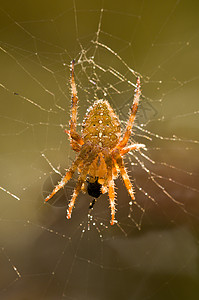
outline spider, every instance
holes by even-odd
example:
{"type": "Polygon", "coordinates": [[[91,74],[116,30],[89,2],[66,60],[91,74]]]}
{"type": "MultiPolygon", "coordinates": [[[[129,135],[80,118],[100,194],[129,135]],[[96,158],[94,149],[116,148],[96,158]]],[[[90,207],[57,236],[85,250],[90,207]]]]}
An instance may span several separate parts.
{"type": "MultiPolygon", "coordinates": [[[[70,130],[65,130],[69,137],[72,149],[78,153],[70,168],[67,171],[65,175],[55,187],[49,196],[46,197],[45,201],[51,199],[72,177],[76,170],[78,170],[79,176],[71,199],[68,206],[67,214],[67,218],[70,219],[75,203],[77,197],[80,191],[86,192],[90,195],[96,198],[108,191],[111,213],[111,225],[116,224],[115,215],[115,198],[114,181],[120,173],[131,199],[135,202],[135,197],[132,185],[123,161],[123,156],[130,151],[146,147],[144,144],[132,144],[127,146],[138,107],[141,92],[140,87],[140,78],[138,77],[132,106],[130,112],[130,116],[122,136],[120,122],[114,111],[107,100],[96,100],[88,109],[83,121],[81,135],[76,131],[77,119],[78,98],[74,75],[74,59],[71,65],[71,87],[72,91],[71,108],[71,119],[69,125],[70,130]]],[[[89,207],[92,208],[95,202],[95,198],[89,207]]]]}

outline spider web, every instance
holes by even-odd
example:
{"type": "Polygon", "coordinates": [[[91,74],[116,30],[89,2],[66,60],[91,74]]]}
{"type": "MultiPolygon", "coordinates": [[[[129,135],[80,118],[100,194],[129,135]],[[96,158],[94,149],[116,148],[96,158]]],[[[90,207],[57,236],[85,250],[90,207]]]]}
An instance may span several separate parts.
{"type": "Polygon", "coordinates": [[[0,6],[1,21],[0,32],[1,67],[0,78],[1,104],[1,211],[0,215],[1,233],[0,258],[1,264],[0,289],[1,299],[173,299],[198,299],[198,244],[199,240],[198,223],[199,208],[198,203],[198,119],[199,43],[198,4],[193,1],[138,1],[68,1],[32,1],[3,2],[0,6]],[[75,76],[79,99],[79,131],[86,109],[97,99],[107,99],[117,113],[124,129],[132,101],[137,76],[141,76],[142,97],[131,142],[144,143],[147,148],[127,154],[125,162],[135,189],[137,205],[132,204],[120,178],[116,180],[117,191],[117,224],[110,227],[110,211],[107,194],[100,197],[94,206],[93,210],[89,212],[89,204],[92,198],[80,193],[70,221],[66,220],[66,209],[77,178],[73,178],[47,205],[44,201],[45,196],[50,193],[75,157],[65,133],[70,117],[70,62],[75,59],[75,76]]]}

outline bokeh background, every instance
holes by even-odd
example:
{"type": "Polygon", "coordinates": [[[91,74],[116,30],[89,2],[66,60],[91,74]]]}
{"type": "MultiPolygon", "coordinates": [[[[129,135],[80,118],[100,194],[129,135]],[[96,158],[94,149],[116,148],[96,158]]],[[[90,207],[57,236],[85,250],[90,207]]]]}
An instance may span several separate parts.
{"type": "Polygon", "coordinates": [[[0,297],[5,300],[58,299],[129,299],[134,300],[181,299],[198,299],[199,295],[199,240],[198,219],[199,211],[198,196],[199,164],[198,153],[199,135],[198,131],[199,93],[199,35],[198,2],[181,0],[161,1],[154,0],[148,1],[87,1],[74,0],[56,1],[8,1],[0,0],[0,131],[1,140],[0,241],[0,297]],[[72,59],[76,60],[75,73],[79,98],[79,120],[80,125],[88,107],[97,98],[107,99],[118,114],[124,128],[133,98],[133,92],[137,74],[141,75],[142,89],[142,100],[131,140],[146,144],[148,150],[126,156],[126,165],[135,188],[136,200],[142,209],[135,205],[129,208],[129,197],[121,180],[116,180],[117,192],[117,214],[118,224],[113,227],[109,225],[110,214],[107,194],[98,199],[90,216],[87,211],[91,200],[87,195],[80,194],[71,221],[66,220],[66,210],[77,176],[48,204],[44,204],[44,198],[53,188],[75,157],[65,133],[70,117],[70,64],[72,59]]]}

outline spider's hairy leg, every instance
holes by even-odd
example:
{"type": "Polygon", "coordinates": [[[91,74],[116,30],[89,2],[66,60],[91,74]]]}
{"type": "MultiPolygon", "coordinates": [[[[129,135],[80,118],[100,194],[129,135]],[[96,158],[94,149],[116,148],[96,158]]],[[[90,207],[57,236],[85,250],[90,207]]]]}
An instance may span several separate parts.
{"type": "Polygon", "coordinates": [[[84,158],[88,156],[90,151],[91,151],[91,147],[88,145],[84,145],[81,150],[79,154],[74,161],[69,169],[56,187],[55,187],[50,195],[46,197],[45,201],[47,202],[49,200],[62,188],[64,187],[64,186],[72,177],[77,168],[84,158]]]}
{"type": "Polygon", "coordinates": [[[138,76],[137,81],[136,88],[134,96],[133,104],[130,111],[130,116],[126,126],[126,130],[125,131],[122,139],[116,147],[118,148],[122,148],[125,147],[130,137],[132,128],[134,122],[138,107],[140,97],[141,93],[140,84],[140,79],[138,76]]]}
{"type": "MultiPolygon", "coordinates": [[[[86,179],[86,176],[83,176],[81,173],[80,176],[79,176],[77,184],[74,190],[73,195],[68,205],[67,215],[67,219],[70,219],[71,217],[72,211],[74,207],[76,199],[82,187],[82,186],[86,179]]],[[[88,167],[84,169],[84,172],[87,173],[88,169],[88,167]]]]}
{"type": "Polygon", "coordinates": [[[127,190],[133,201],[135,202],[135,197],[134,193],[133,188],[128,175],[125,167],[123,159],[119,153],[119,151],[114,151],[113,155],[115,162],[115,163],[118,167],[123,180],[127,190]]]}
{"type": "Polygon", "coordinates": [[[114,184],[113,175],[113,171],[116,172],[116,169],[113,170],[113,162],[111,153],[109,151],[105,151],[107,152],[104,152],[105,157],[105,161],[107,169],[107,179],[106,184],[108,185],[108,189],[109,199],[111,211],[111,220],[110,224],[113,225],[116,223],[115,216],[115,210],[116,212],[115,203],[115,195],[114,184]]]}
{"type": "Polygon", "coordinates": [[[118,171],[115,165],[113,165],[112,170],[114,180],[116,177],[117,179],[118,173],[118,171]]]}
{"type": "Polygon", "coordinates": [[[81,172],[81,173],[79,176],[77,184],[73,194],[72,198],[69,203],[67,213],[67,219],[70,219],[71,217],[72,211],[75,204],[76,199],[81,189],[83,184],[86,180],[87,175],[89,170],[90,165],[97,156],[98,154],[98,152],[96,148],[93,148],[92,151],[90,151],[89,155],[84,158],[86,159],[83,159],[83,166],[81,172]]]}
{"type": "Polygon", "coordinates": [[[125,167],[124,164],[122,157],[121,157],[116,160],[116,164],[118,164],[120,171],[122,177],[127,190],[132,199],[134,204],[143,212],[144,212],[144,208],[143,208],[135,201],[135,197],[134,193],[133,188],[128,175],[125,167]]]}
{"type": "Polygon", "coordinates": [[[73,59],[71,66],[71,88],[72,92],[71,105],[71,115],[70,126],[70,130],[71,132],[76,131],[77,115],[77,106],[78,102],[77,91],[74,76],[74,61],[73,59]]]}
{"type": "Polygon", "coordinates": [[[76,142],[75,138],[75,135],[73,135],[73,138],[71,137],[70,130],[65,130],[65,131],[68,135],[72,149],[77,152],[79,152],[81,149],[81,145],[78,141],[78,138],[76,142]]]}
{"type": "Polygon", "coordinates": [[[115,209],[116,211],[115,204],[115,195],[114,184],[114,180],[112,179],[108,181],[110,182],[108,184],[109,188],[109,197],[111,212],[111,220],[110,224],[113,225],[116,223],[115,216],[115,209]]]}
{"type": "Polygon", "coordinates": [[[140,150],[138,149],[143,148],[147,147],[143,144],[133,144],[131,145],[130,145],[121,149],[120,151],[120,155],[122,156],[130,151],[135,150],[140,150]]]}
{"type": "Polygon", "coordinates": [[[67,213],[67,219],[70,219],[71,217],[72,211],[74,207],[76,199],[79,193],[82,188],[83,183],[86,181],[86,178],[89,167],[90,162],[90,158],[89,160],[88,158],[89,162],[86,163],[84,167],[84,171],[79,176],[77,184],[74,190],[73,195],[69,203],[67,213]]]}
{"type": "Polygon", "coordinates": [[[59,185],[56,185],[51,194],[46,197],[45,200],[46,202],[50,200],[60,189],[64,187],[64,186],[72,177],[77,167],[76,163],[75,165],[72,165],[66,173],[65,175],[58,184],[59,185]]]}
{"type": "MultiPolygon", "coordinates": [[[[77,116],[78,101],[77,92],[74,76],[74,60],[72,61],[71,70],[71,88],[72,92],[71,105],[71,113],[70,128],[69,135],[71,139],[71,144],[72,148],[76,146],[73,140],[75,140],[79,145],[83,145],[84,143],[84,142],[81,136],[76,132],[77,116]]],[[[66,132],[68,133],[67,130],[66,132]]]]}
{"type": "Polygon", "coordinates": [[[79,179],[73,193],[72,199],[71,199],[69,204],[68,206],[67,215],[67,219],[70,219],[71,218],[72,210],[75,204],[75,201],[81,189],[83,182],[83,180],[81,179],[79,179]]]}

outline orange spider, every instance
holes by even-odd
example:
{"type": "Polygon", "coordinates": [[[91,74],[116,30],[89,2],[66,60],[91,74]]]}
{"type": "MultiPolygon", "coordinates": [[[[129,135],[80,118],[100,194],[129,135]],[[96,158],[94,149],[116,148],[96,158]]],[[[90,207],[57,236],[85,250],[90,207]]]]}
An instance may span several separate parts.
{"type": "MultiPolygon", "coordinates": [[[[82,126],[82,131],[81,135],[76,131],[78,99],[76,86],[74,78],[74,59],[72,65],[71,79],[72,97],[71,110],[70,131],[65,130],[69,136],[72,149],[79,153],[68,170],[65,175],[52,192],[45,200],[46,202],[55,195],[72,177],[77,168],[79,175],[78,180],[68,207],[67,214],[67,218],[70,219],[76,198],[81,190],[88,193],[96,198],[108,191],[111,211],[111,225],[116,224],[115,215],[115,201],[114,180],[120,172],[131,199],[135,202],[134,192],[122,158],[127,152],[145,147],[143,144],[133,144],[126,146],[130,137],[132,128],[138,107],[139,100],[141,92],[140,87],[140,78],[138,77],[133,103],[130,112],[130,116],[123,135],[121,138],[121,130],[120,121],[107,101],[101,100],[97,100],[88,110],[85,116],[82,126]]],[[[94,204],[95,198],[93,202],[90,206],[91,209],[94,204]]]]}

